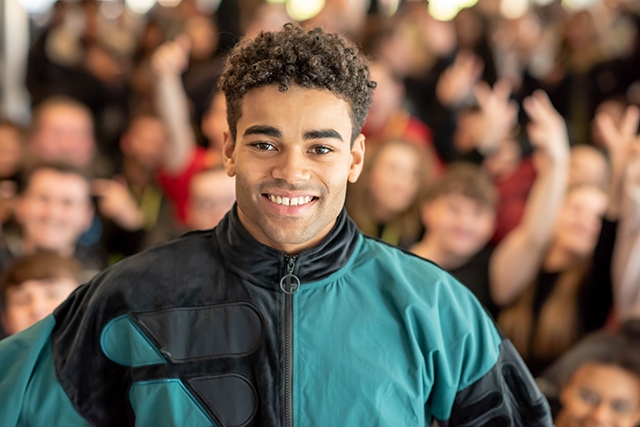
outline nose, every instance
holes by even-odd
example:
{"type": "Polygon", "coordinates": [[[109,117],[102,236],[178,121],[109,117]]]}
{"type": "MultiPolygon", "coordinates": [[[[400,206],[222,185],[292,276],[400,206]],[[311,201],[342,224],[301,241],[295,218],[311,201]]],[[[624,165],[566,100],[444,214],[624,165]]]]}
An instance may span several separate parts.
{"type": "Polygon", "coordinates": [[[591,414],[591,419],[596,422],[596,425],[604,425],[611,421],[611,409],[608,402],[600,402],[593,410],[591,414]]]}
{"type": "Polygon", "coordinates": [[[307,181],[310,177],[309,165],[305,153],[295,150],[288,150],[283,152],[278,156],[277,161],[272,171],[273,178],[279,179],[291,184],[303,181],[307,181]]]}

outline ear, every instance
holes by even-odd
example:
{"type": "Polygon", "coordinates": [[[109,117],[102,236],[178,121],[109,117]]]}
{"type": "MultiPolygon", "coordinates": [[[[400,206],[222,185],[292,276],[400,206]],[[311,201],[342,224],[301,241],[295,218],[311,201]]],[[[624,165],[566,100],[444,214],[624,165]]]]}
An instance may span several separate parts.
{"type": "Polygon", "coordinates": [[[423,225],[427,230],[428,232],[428,225],[430,222],[432,203],[429,201],[424,201],[420,207],[420,215],[421,221],[423,225]]]}
{"type": "Polygon", "coordinates": [[[234,157],[235,147],[235,142],[232,138],[230,134],[229,130],[225,130],[223,137],[224,138],[222,151],[224,164],[227,175],[231,177],[235,176],[235,161],[234,157]]]}
{"type": "Polygon", "coordinates": [[[354,183],[356,182],[362,171],[363,166],[364,162],[365,150],[365,137],[363,134],[359,134],[353,143],[351,150],[351,162],[349,170],[348,179],[349,182],[354,183]]]}

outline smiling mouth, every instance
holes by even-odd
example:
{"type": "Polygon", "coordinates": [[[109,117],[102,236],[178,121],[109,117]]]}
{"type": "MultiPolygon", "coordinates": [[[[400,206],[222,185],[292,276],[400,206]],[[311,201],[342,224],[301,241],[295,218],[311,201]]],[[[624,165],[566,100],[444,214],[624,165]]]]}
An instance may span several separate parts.
{"type": "Polygon", "coordinates": [[[292,198],[268,194],[264,194],[264,196],[274,203],[279,205],[286,206],[300,206],[305,205],[314,201],[318,198],[317,197],[311,196],[292,197],[292,198]]]}

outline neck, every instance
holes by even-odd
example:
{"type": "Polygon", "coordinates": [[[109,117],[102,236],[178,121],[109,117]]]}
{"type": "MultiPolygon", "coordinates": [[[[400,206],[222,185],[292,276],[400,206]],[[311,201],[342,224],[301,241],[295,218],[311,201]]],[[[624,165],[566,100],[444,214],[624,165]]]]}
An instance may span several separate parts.
{"type": "Polygon", "coordinates": [[[41,249],[51,250],[57,253],[62,256],[67,257],[71,257],[75,255],[75,245],[67,246],[60,248],[44,248],[38,245],[34,242],[28,238],[24,238],[23,243],[23,249],[25,254],[32,254],[41,249]]]}
{"type": "Polygon", "coordinates": [[[557,271],[561,271],[565,269],[572,264],[577,261],[577,256],[573,253],[563,248],[556,244],[553,244],[544,260],[543,264],[543,268],[547,271],[553,272],[557,271]]]}
{"type": "Polygon", "coordinates": [[[394,216],[394,212],[374,204],[371,208],[372,218],[376,224],[383,224],[391,220],[394,216]]]}
{"type": "Polygon", "coordinates": [[[153,180],[155,171],[148,170],[132,159],[127,159],[125,158],[123,162],[123,174],[132,187],[141,190],[147,187],[153,180]]]}

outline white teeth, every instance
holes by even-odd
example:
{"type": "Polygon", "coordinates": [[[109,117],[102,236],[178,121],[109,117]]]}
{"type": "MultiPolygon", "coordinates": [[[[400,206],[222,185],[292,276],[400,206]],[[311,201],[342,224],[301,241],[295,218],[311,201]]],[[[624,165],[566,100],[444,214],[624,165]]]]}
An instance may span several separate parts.
{"type": "Polygon", "coordinates": [[[309,203],[313,197],[309,196],[291,198],[283,197],[275,195],[268,195],[269,200],[277,204],[287,206],[298,206],[309,203]]]}

